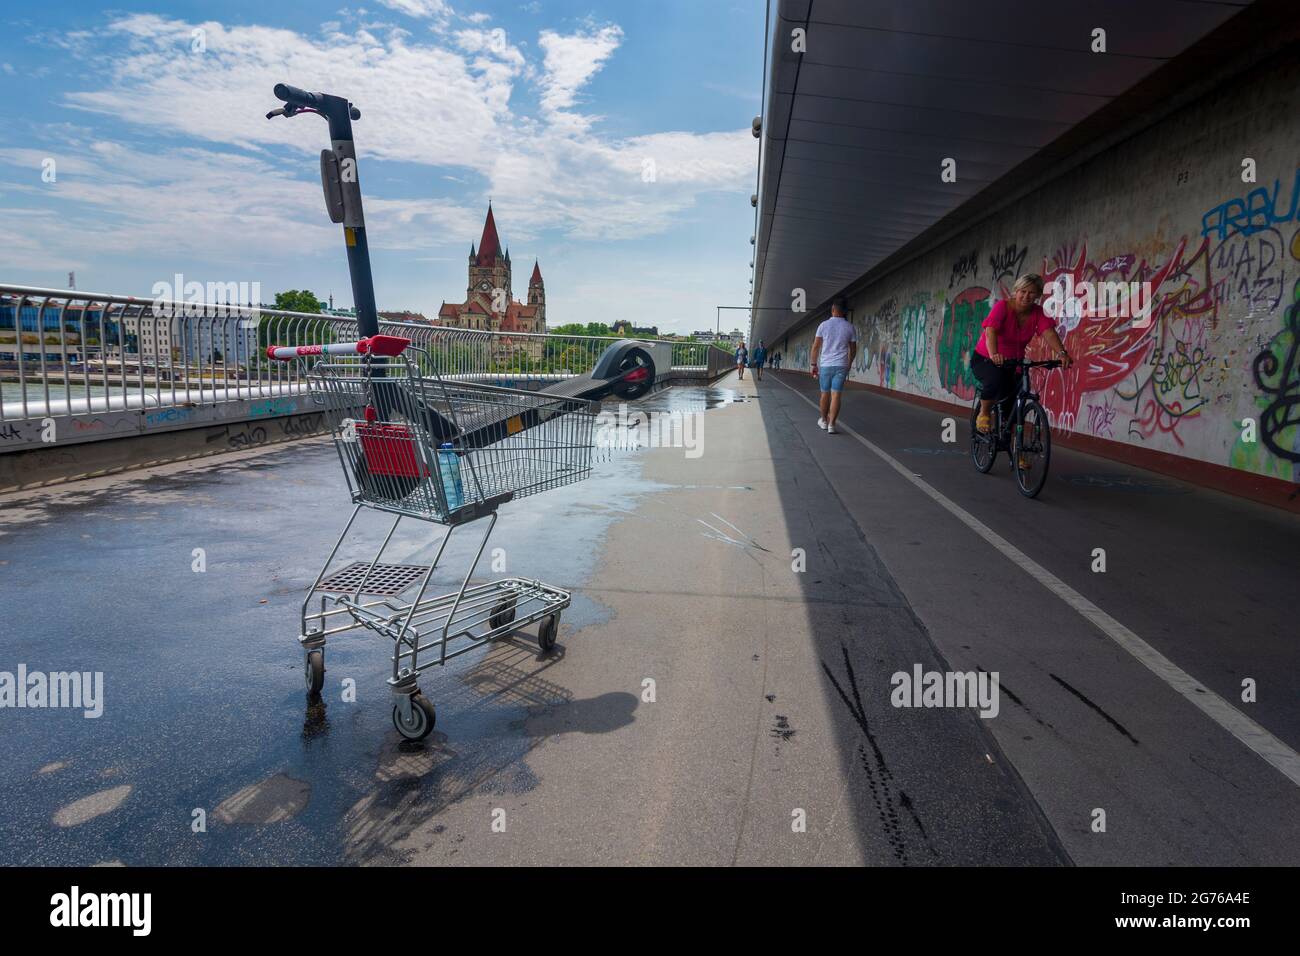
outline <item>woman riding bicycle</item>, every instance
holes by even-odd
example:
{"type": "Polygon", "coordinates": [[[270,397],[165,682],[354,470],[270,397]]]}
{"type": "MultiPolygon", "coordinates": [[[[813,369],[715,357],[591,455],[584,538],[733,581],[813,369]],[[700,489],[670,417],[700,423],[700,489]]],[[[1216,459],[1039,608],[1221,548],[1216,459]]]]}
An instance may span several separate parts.
{"type": "Polygon", "coordinates": [[[1006,359],[1023,360],[1027,346],[1036,335],[1042,334],[1065,366],[1072,362],[1055,329],[1054,323],[1037,303],[1043,292],[1043,279],[1038,274],[1025,274],[1018,278],[1009,299],[998,300],[982,323],[983,330],[970,363],[971,370],[980,383],[980,408],[976,421],[976,429],[985,434],[992,429],[991,409],[995,402],[1006,402],[1014,396],[1018,371],[1003,366],[1006,359]]]}

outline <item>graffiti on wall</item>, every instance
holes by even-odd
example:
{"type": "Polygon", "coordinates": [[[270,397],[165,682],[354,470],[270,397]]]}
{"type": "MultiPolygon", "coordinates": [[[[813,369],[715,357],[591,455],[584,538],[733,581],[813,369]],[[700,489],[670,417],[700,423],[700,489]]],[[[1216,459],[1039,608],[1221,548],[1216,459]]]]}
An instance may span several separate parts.
{"type": "Polygon", "coordinates": [[[1113,426],[1117,415],[1117,410],[1107,398],[1103,398],[1098,404],[1089,403],[1087,407],[1088,415],[1088,430],[1094,434],[1103,437],[1114,438],[1113,426]]]}
{"type": "Polygon", "coordinates": [[[874,367],[883,368],[882,359],[888,351],[884,337],[895,323],[898,315],[898,302],[896,297],[889,297],[872,313],[853,320],[858,340],[858,351],[851,370],[863,376],[874,367]]]}
{"type": "Polygon", "coordinates": [[[929,305],[927,296],[917,296],[909,302],[902,312],[902,338],[899,360],[902,372],[912,378],[920,378],[924,375],[928,350],[927,329],[929,305]]]}
{"type": "MultiPolygon", "coordinates": [[[[1014,243],[1008,243],[993,252],[989,257],[990,276],[989,280],[990,284],[1002,283],[1009,278],[1014,284],[1014,279],[1022,274],[1024,264],[1028,251],[1027,247],[1014,243]]],[[[1003,284],[1001,290],[1004,297],[1008,290],[1003,284]]]]}
{"type": "Polygon", "coordinates": [[[969,369],[970,358],[976,346],[981,326],[991,307],[991,294],[988,288],[972,286],[964,289],[945,304],[942,323],[935,339],[937,373],[941,387],[961,399],[968,401],[974,398],[977,381],[969,369]]]}
{"type": "Polygon", "coordinates": [[[965,281],[968,277],[972,279],[977,278],[979,251],[975,249],[959,258],[953,265],[948,288],[952,289],[957,283],[965,281]]]}
{"type": "MultiPolygon", "coordinates": [[[[1270,452],[1279,459],[1292,463],[1300,462],[1300,278],[1293,283],[1291,301],[1285,312],[1283,327],[1254,358],[1252,364],[1253,379],[1261,394],[1257,403],[1262,407],[1259,423],[1260,439],[1270,452]]],[[[1300,262],[1300,229],[1296,229],[1291,242],[1292,258],[1300,262]]]]}
{"type": "Polygon", "coordinates": [[[1275,178],[1271,192],[1267,187],[1259,187],[1240,197],[1233,197],[1206,211],[1202,217],[1201,237],[1208,237],[1213,233],[1221,240],[1234,233],[1248,236],[1281,223],[1295,222],[1300,196],[1300,168],[1296,168],[1289,196],[1281,192],[1281,180],[1275,178]]]}
{"type": "Polygon", "coordinates": [[[1211,258],[1216,280],[1216,294],[1220,300],[1234,299],[1246,305],[1246,317],[1256,313],[1272,314],[1277,308],[1283,295],[1285,243],[1281,234],[1275,229],[1270,228],[1249,233],[1234,233],[1219,243],[1211,258]]]}

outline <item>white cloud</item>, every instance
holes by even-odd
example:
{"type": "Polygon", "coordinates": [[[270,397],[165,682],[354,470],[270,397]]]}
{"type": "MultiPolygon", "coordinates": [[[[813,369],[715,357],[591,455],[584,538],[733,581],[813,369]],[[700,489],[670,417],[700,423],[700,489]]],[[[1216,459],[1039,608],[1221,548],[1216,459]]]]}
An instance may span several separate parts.
{"type": "MultiPolygon", "coordinates": [[[[41,202],[48,213],[23,232],[49,255],[93,260],[101,250],[110,249],[116,255],[137,255],[166,272],[172,260],[187,256],[234,263],[252,269],[256,260],[334,252],[339,242],[338,229],[324,218],[319,184],[281,170],[266,159],[201,149],[139,150],[115,142],[71,139],[53,153],[58,169],[57,183],[45,186],[34,173],[26,177],[36,185],[11,188],[15,198],[24,196],[41,202]]],[[[372,245],[378,250],[432,250],[440,245],[444,228],[467,235],[481,225],[479,210],[437,200],[389,200],[368,196],[365,211],[372,245]]],[[[0,148],[0,166],[35,172],[48,151],[26,148],[0,148]]]]}
{"type": "Polygon", "coordinates": [[[717,133],[662,132],[631,139],[614,139],[593,133],[593,117],[577,110],[578,94],[617,49],[624,34],[617,25],[588,26],[566,36],[549,30],[541,34],[543,61],[535,76],[543,109],[540,120],[518,116],[509,105],[517,83],[526,82],[536,71],[503,29],[463,29],[447,35],[451,46],[413,43],[397,29],[382,37],[368,30],[311,38],[282,29],[205,23],[207,54],[190,53],[191,23],[149,15],[128,15],[110,22],[102,33],[124,49],[108,62],[109,80],[94,91],[70,94],[69,101],[82,109],[109,114],[161,131],[258,151],[286,143],[313,154],[319,151],[325,133],[316,117],[306,115],[267,123],[263,113],[276,104],[269,91],[280,80],[308,89],[346,90],[363,114],[356,128],[364,178],[367,161],[377,159],[472,170],[487,177],[490,193],[511,206],[512,229],[522,240],[554,227],[576,236],[603,238],[639,237],[662,231],[705,190],[747,191],[755,157],[748,130],[717,133]],[[654,160],[655,182],[642,182],[643,162],[654,160]]]}
{"type": "Polygon", "coordinates": [[[416,18],[424,18],[445,15],[451,12],[444,0],[377,0],[380,4],[386,7],[416,18]]]}
{"type": "Polygon", "coordinates": [[[457,141],[456,161],[470,166],[485,163],[505,113],[522,56],[507,46],[499,56],[490,42],[469,62],[462,53],[432,45],[409,44],[399,30],[382,38],[363,28],[354,34],[333,33],[320,41],[277,28],[206,23],[207,53],[195,54],[188,48],[192,24],[148,15],[131,15],[112,22],[104,32],[125,47],[109,64],[110,78],[98,90],[69,94],[69,104],[165,131],[215,142],[252,146],[290,142],[309,152],[319,151],[323,129],[312,115],[267,123],[264,112],[278,105],[270,91],[277,81],[313,90],[344,90],[363,111],[357,134],[366,156],[427,164],[457,141]]]}
{"type": "Polygon", "coordinates": [[[544,54],[541,103],[544,110],[552,113],[564,110],[575,105],[577,93],[603,65],[621,43],[623,32],[617,25],[609,25],[594,31],[583,31],[565,36],[546,29],[540,36],[539,44],[544,54]]]}

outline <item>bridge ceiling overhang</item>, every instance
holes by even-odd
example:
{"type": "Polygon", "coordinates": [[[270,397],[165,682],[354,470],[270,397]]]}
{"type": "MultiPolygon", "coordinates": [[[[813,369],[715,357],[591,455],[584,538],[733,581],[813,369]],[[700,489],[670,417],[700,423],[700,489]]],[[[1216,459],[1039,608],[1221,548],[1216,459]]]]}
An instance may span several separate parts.
{"type": "Polygon", "coordinates": [[[815,315],[837,294],[1005,176],[1062,159],[1072,131],[1251,4],[1172,0],[1085,0],[1057,3],[1023,0],[774,0],[754,271],[754,304],[768,311],[755,312],[753,335],[773,341],[808,317],[789,313],[794,289],[805,289],[807,309],[815,315]],[[955,182],[941,181],[943,160],[955,160],[955,182]],[[1105,53],[1093,51],[1095,29],[1105,29],[1105,53]],[[804,30],[805,52],[794,51],[796,29],[804,30]]]}

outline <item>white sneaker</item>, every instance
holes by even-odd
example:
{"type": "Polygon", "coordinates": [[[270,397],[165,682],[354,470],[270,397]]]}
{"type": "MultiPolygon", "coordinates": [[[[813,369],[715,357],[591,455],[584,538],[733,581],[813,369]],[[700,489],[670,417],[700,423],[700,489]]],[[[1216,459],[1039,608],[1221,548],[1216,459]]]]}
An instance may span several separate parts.
{"type": "Polygon", "coordinates": [[[835,428],[834,424],[829,424],[825,427],[828,434],[836,434],[837,432],[836,428],[835,428]]]}
{"type": "Polygon", "coordinates": [[[823,430],[827,428],[827,424],[825,420],[819,417],[817,424],[819,428],[823,429],[823,430]]]}

